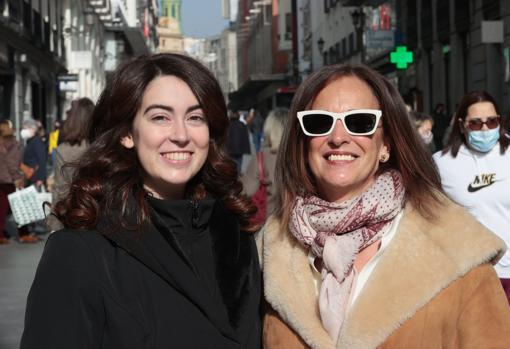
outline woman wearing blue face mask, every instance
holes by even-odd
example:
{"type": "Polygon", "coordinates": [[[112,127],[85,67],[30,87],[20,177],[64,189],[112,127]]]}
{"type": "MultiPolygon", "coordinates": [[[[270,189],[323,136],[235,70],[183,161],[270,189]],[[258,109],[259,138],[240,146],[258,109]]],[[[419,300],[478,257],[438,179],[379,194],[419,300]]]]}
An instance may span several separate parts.
{"type": "MultiPolygon", "coordinates": [[[[498,235],[510,246],[510,151],[507,151],[510,141],[505,135],[505,131],[497,105],[492,97],[486,91],[475,91],[467,94],[462,98],[456,113],[457,120],[453,125],[452,132],[447,147],[433,156],[439,169],[443,190],[455,201],[464,206],[484,225],[498,235]]],[[[510,252],[508,251],[495,267],[510,303],[510,252]]]]}

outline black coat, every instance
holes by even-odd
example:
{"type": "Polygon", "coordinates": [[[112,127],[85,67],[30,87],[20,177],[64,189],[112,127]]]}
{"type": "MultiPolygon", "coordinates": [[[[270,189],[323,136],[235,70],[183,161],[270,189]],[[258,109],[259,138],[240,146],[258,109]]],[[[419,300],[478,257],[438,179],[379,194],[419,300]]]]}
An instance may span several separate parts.
{"type": "Polygon", "coordinates": [[[250,154],[251,150],[250,145],[249,135],[247,126],[237,118],[230,119],[230,122],[228,132],[227,144],[227,148],[229,155],[235,158],[242,156],[244,154],[250,154]]]}
{"type": "Polygon", "coordinates": [[[209,226],[217,280],[224,305],[213,301],[179,254],[154,226],[150,226],[141,236],[129,231],[105,235],[92,231],[64,230],[52,234],[48,240],[28,297],[24,331],[21,343],[21,349],[36,348],[68,349],[89,348],[135,349],[150,348],[261,348],[261,327],[259,309],[261,297],[261,280],[259,263],[253,236],[240,230],[237,218],[218,201],[214,207],[209,226]]]}

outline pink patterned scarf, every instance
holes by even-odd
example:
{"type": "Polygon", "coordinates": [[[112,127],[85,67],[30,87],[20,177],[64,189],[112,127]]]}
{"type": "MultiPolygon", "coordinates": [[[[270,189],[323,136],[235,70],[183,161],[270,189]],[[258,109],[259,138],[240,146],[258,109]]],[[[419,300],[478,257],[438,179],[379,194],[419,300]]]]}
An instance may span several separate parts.
{"type": "Polygon", "coordinates": [[[323,325],[332,338],[336,343],[344,319],[354,279],[353,264],[358,253],[364,248],[381,239],[382,235],[390,229],[392,221],[403,208],[405,193],[402,177],[397,170],[389,170],[379,176],[371,186],[359,196],[340,203],[329,202],[312,195],[303,197],[298,196],[294,205],[289,226],[291,232],[301,243],[310,248],[315,256],[322,258],[323,265],[321,273],[322,280],[319,297],[319,309],[323,325]]]}

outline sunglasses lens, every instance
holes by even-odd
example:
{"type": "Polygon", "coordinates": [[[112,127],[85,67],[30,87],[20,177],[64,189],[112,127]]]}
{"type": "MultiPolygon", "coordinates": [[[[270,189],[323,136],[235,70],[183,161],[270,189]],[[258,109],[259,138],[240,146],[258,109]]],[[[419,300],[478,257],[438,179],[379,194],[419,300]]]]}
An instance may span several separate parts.
{"type": "Polygon", "coordinates": [[[468,128],[474,131],[476,131],[481,130],[483,126],[483,122],[480,120],[471,120],[469,121],[468,122],[468,128]]]}
{"type": "Polygon", "coordinates": [[[484,124],[490,129],[498,128],[499,124],[499,117],[490,117],[484,123],[483,121],[478,119],[470,120],[468,122],[468,128],[474,131],[478,131],[482,129],[484,124]]]}
{"type": "Polygon", "coordinates": [[[489,118],[486,122],[486,124],[489,129],[493,129],[498,127],[499,125],[499,118],[495,117],[496,118],[489,118]]]}
{"type": "Polygon", "coordinates": [[[329,115],[325,114],[316,113],[314,114],[310,114],[306,115],[302,118],[303,124],[304,129],[309,133],[313,135],[318,135],[327,133],[331,128],[333,122],[333,118],[329,115]]]}
{"type": "Polygon", "coordinates": [[[369,133],[374,130],[376,121],[376,115],[369,113],[357,113],[353,114],[345,116],[345,125],[350,132],[354,134],[364,134],[369,133]]]}

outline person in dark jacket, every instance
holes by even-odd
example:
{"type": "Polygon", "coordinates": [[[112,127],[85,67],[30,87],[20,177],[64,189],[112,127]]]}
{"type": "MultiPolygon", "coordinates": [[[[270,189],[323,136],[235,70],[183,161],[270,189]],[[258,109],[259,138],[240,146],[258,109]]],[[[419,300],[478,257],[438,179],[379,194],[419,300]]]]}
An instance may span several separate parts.
{"type": "Polygon", "coordinates": [[[234,160],[236,162],[237,168],[238,173],[241,173],[243,160],[243,154],[251,154],[250,146],[249,133],[247,125],[240,120],[239,112],[235,111],[230,116],[230,122],[228,130],[228,134],[227,147],[229,154],[234,160]]]}
{"type": "Polygon", "coordinates": [[[118,68],[109,80],[94,110],[88,148],[81,158],[67,196],[53,207],[53,212],[66,228],[53,233],[48,239],[28,297],[21,348],[253,348],[261,348],[261,325],[259,309],[261,297],[261,280],[259,263],[250,218],[256,210],[242,191],[233,162],[224,149],[228,125],[226,106],[218,83],[206,68],[191,58],[174,53],[140,57],[118,68]]]}
{"type": "MultiPolygon", "coordinates": [[[[25,186],[35,185],[39,189],[45,184],[47,176],[47,146],[41,135],[45,135],[42,131],[42,124],[34,119],[27,119],[23,121],[20,133],[21,138],[27,142],[23,153],[22,165],[25,179],[25,186]]],[[[22,243],[34,243],[40,241],[39,237],[34,233],[35,227],[33,223],[18,228],[19,236],[18,241],[22,243]]]]}

